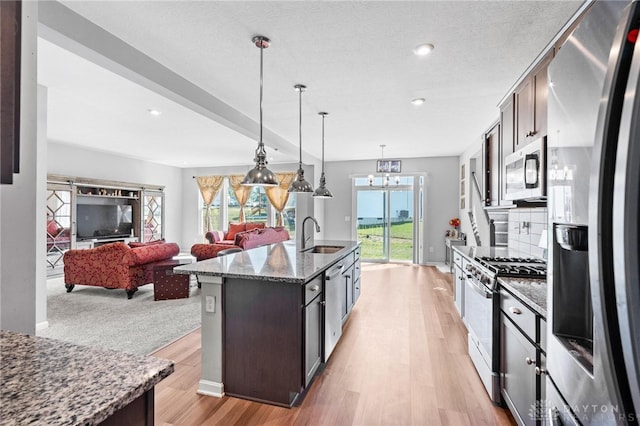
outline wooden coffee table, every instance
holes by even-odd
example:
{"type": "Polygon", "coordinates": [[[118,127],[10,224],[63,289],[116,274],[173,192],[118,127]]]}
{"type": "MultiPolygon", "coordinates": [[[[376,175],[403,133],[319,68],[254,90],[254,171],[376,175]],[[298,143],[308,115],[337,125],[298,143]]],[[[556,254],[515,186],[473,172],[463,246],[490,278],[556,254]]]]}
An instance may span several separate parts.
{"type": "Polygon", "coordinates": [[[190,275],[173,274],[173,268],[187,263],[191,263],[191,259],[171,259],[166,261],[156,262],[153,267],[154,300],[164,300],[184,298],[189,298],[189,289],[190,275]]]}

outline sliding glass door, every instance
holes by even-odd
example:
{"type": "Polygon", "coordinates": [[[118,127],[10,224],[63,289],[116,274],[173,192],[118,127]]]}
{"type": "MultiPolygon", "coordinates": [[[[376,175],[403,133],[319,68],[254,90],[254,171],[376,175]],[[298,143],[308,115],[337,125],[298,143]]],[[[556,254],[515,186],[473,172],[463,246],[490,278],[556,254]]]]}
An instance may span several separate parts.
{"type": "Polygon", "coordinates": [[[366,261],[379,262],[399,261],[404,262],[415,262],[418,257],[417,251],[419,235],[416,224],[415,208],[419,201],[419,197],[415,197],[413,186],[413,176],[400,177],[398,184],[382,185],[376,185],[376,181],[370,186],[367,178],[356,178],[354,188],[356,205],[357,229],[357,238],[362,244],[362,259],[366,261]]]}

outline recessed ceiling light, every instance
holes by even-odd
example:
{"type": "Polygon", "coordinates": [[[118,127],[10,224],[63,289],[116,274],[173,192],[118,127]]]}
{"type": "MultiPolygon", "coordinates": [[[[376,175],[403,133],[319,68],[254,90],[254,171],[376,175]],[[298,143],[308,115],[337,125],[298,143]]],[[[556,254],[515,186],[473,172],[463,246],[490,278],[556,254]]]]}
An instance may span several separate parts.
{"type": "Polygon", "coordinates": [[[416,106],[422,105],[425,101],[425,99],[423,98],[415,98],[411,100],[411,103],[416,106]]]}
{"type": "Polygon", "coordinates": [[[155,116],[158,116],[162,114],[161,111],[154,109],[148,109],[148,113],[155,116]]]}
{"type": "Polygon", "coordinates": [[[424,56],[428,54],[434,49],[434,45],[430,43],[424,43],[417,46],[413,49],[414,54],[418,55],[419,56],[424,56]]]}

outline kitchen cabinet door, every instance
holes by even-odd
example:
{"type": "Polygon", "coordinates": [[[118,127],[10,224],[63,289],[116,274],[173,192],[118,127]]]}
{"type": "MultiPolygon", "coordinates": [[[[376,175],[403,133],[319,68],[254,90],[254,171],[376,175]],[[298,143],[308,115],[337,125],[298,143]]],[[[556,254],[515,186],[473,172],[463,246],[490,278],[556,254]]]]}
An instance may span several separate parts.
{"type": "Polygon", "coordinates": [[[455,281],[454,298],[455,306],[460,315],[461,318],[464,318],[464,298],[465,280],[465,276],[462,268],[456,264],[455,266],[454,275],[455,281]]]}
{"type": "Polygon", "coordinates": [[[500,124],[500,152],[501,150],[500,158],[501,162],[499,170],[500,178],[500,182],[499,205],[511,205],[512,201],[504,200],[506,178],[505,177],[506,171],[505,166],[505,157],[514,152],[514,119],[515,115],[514,106],[514,97],[512,94],[505,103],[501,105],[500,124]]]}
{"type": "Polygon", "coordinates": [[[544,66],[534,74],[535,86],[535,96],[534,119],[534,137],[530,138],[532,140],[547,134],[547,114],[548,92],[548,87],[547,66],[545,63],[544,66]]]}
{"type": "Polygon", "coordinates": [[[532,76],[525,79],[515,92],[516,112],[516,125],[514,150],[521,148],[529,142],[534,132],[535,122],[534,117],[535,111],[535,107],[534,103],[535,99],[534,91],[535,87],[535,78],[532,76]]]}
{"type": "Polygon", "coordinates": [[[321,295],[319,295],[305,307],[305,379],[304,386],[307,387],[313,378],[320,364],[322,356],[322,332],[323,308],[321,295]]]}
{"type": "Polygon", "coordinates": [[[502,369],[501,367],[502,396],[519,425],[536,425],[535,411],[537,378],[535,369],[536,365],[536,348],[516,327],[505,315],[501,313],[501,338],[502,342],[501,359],[502,369]]]}
{"type": "Polygon", "coordinates": [[[499,205],[500,195],[500,168],[502,163],[501,159],[500,138],[500,124],[498,123],[485,134],[483,149],[484,147],[484,162],[485,166],[484,177],[484,198],[486,206],[495,206],[499,205]]]}

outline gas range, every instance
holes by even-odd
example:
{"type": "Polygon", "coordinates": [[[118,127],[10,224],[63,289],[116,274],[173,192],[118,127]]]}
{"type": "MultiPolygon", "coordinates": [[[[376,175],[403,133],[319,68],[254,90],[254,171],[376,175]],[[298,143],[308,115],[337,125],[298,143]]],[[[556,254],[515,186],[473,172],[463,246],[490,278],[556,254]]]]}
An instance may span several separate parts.
{"type": "Polygon", "coordinates": [[[480,283],[488,287],[492,290],[496,290],[497,281],[497,277],[524,278],[533,278],[542,279],[546,278],[546,261],[540,259],[534,258],[487,256],[476,256],[473,261],[467,265],[467,271],[475,281],[480,283]]]}

